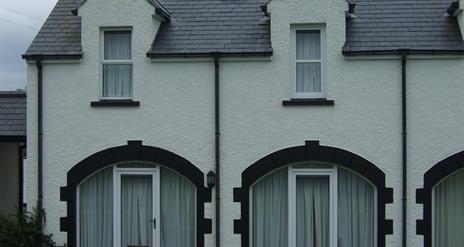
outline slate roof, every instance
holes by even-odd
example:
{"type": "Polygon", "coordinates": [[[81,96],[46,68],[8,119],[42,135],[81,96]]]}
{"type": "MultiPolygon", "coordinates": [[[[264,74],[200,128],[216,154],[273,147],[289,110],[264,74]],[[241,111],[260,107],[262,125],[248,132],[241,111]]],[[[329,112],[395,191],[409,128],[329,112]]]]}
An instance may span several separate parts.
{"type": "MultiPolygon", "coordinates": [[[[209,55],[213,53],[222,53],[234,55],[272,55],[269,25],[260,6],[267,4],[268,0],[158,0],[169,14],[169,21],[163,22],[147,55],[152,56],[187,56],[209,55]]],[[[355,12],[356,18],[347,20],[347,39],[342,51],[346,54],[361,52],[370,52],[391,51],[395,52],[399,49],[411,49],[419,53],[437,52],[452,53],[464,51],[464,45],[456,18],[443,16],[453,0],[350,0],[356,4],[355,12]]],[[[77,9],[82,0],[58,0],[57,4],[23,57],[27,59],[38,57],[47,58],[78,58],[82,55],[81,36],[80,32],[81,26],[80,17],[73,15],[71,11],[77,9]]]]}
{"type": "Polygon", "coordinates": [[[39,56],[54,57],[60,58],[61,57],[76,57],[80,56],[82,52],[81,39],[81,22],[80,17],[76,16],[71,13],[72,10],[77,8],[81,0],[59,0],[38,33],[23,57],[39,56]]]}
{"type": "Polygon", "coordinates": [[[464,44],[456,18],[446,15],[446,11],[451,6],[452,0],[352,0],[351,2],[356,4],[354,13],[357,18],[347,20],[347,39],[344,48],[344,52],[382,51],[392,51],[400,49],[409,49],[418,53],[439,52],[451,52],[464,51],[464,44]]]}
{"type": "Polygon", "coordinates": [[[163,22],[149,53],[155,55],[168,55],[222,53],[230,53],[234,54],[247,53],[272,53],[269,22],[265,20],[265,13],[261,10],[261,6],[265,5],[268,0],[236,0],[232,1],[222,0],[159,0],[170,12],[173,17],[170,22],[163,22]]]}
{"type": "Polygon", "coordinates": [[[17,91],[0,91],[0,137],[26,136],[26,93],[17,91]]]}

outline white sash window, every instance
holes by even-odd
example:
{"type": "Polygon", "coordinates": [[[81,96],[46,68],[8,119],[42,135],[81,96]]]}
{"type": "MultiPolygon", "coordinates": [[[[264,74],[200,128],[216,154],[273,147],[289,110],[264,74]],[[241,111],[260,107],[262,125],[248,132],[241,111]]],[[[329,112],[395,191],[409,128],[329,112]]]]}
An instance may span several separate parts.
{"type": "Polygon", "coordinates": [[[133,68],[132,61],[132,39],[131,30],[115,30],[111,29],[109,30],[103,30],[102,59],[102,97],[106,99],[117,98],[132,98],[132,93],[133,68]]]}
{"type": "Polygon", "coordinates": [[[326,78],[325,69],[325,28],[318,26],[313,27],[292,27],[292,44],[293,64],[292,83],[293,93],[292,98],[326,98],[325,89],[326,87],[325,82],[326,78]]]}

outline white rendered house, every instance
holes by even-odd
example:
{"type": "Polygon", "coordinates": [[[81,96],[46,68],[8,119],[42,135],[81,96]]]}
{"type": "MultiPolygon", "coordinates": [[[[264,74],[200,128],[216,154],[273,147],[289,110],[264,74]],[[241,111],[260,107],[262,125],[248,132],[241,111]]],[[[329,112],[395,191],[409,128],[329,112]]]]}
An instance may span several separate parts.
{"type": "Polygon", "coordinates": [[[464,197],[464,55],[462,3],[445,0],[390,1],[360,0],[349,2],[338,0],[216,0],[60,0],[23,57],[28,63],[27,131],[28,165],[25,171],[25,201],[29,209],[38,203],[48,213],[44,231],[52,234],[59,245],[86,247],[129,246],[171,247],[395,247],[446,247],[463,246],[464,197]]]}

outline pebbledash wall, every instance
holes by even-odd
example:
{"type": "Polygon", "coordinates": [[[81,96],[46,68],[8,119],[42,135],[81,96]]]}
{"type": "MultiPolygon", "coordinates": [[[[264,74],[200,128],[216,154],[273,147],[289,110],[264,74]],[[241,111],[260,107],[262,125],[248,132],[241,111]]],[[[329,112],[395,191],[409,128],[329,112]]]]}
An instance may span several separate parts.
{"type": "MultiPolygon", "coordinates": [[[[344,149],[359,155],[377,165],[386,175],[386,186],[394,188],[394,203],[386,206],[386,219],[393,219],[393,234],[386,237],[386,247],[399,246],[401,241],[401,62],[399,56],[348,58],[340,53],[345,40],[345,1],[273,1],[268,5],[272,17],[271,30],[274,53],[272,58],[252,59],[220,59],[221,103],[221,221],[222,247],[240,246],[240,236],[233,233],[233,219],[240,219],[240,204],[233,202],[233,187],[241,187],[241,173],[257,160],[277,150],[304,144],[305,140],[319,140],[320,144],[344,149]],[[306,23],[326,23],[327,37],[327,97],[335,101],[335,106],[282,106],[282,100],[290,99],[290,25],[306,23]]],[[[205,173],[214,168],[214,65],[211,59],[162,59],[150,61],[146,55],[160,22],[152,17],[153,7],[144,0],[130,1],[116,0],[110,6],[101,1],[88,0],[79,10],[82,21],[82,40],[84,55],[80,61],[44,63],[44,206],[47,212],[46,231],[53,234],[58,244],[64,244],[67,236],[59,230],[59,218],[66,216],[66,204],[59,199],[60,187],[66,186],[66,172],[81,160],[101,150],[126,144],[128,140],[142,140],[143,144],[168,150],[187,159],[205,173]],[[134,100],[140,100],[140,107],[131,108],[106,107],[92,108],[89,103],[99,99],[101,87],[100,72],[100,26],[133,26],[134,100]]],[[[423,187],[423,174],[437,162],[464,149],[464,83],[464,61],[462,57],[426,56],[409,57],[407,64],[408,148],[408,247],[423,246],[422,236],[416,235],[416,220],[422,218],[422,206],[415,201],[415,189],[423,187]]],[[[28,64],[28,157],[30,164],[37,164],[37,110],[37,72],[34,64],[28,64]]],[[[36,166],[28,166],[26,172],[26,197],[29,208],[35,205],[37,186],[36,166]]],[[[206,203],[205,218],[212,218],[214,230],[214,203],[206,203]]],[[[205,235],[205,246],[214,246],[214,234],[205,235]]]]}

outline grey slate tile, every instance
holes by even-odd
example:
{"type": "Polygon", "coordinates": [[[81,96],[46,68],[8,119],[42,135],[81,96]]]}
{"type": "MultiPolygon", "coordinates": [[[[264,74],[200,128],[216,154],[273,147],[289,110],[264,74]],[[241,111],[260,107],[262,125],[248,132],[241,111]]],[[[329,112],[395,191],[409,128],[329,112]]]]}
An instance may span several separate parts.
{"type": "Polygon", "coordinates": [[[452,0],[355,0],[351,1],[356,4],[355,14],[358,18],[347,20],[347,39],[344,47],[344,51],[371,51],[400,49],[425,50],[459,50],[464,51],[464,44],[457,21],[455,18],[444,15],[452,0]]]}
{"type": "Polygon", "coordinates": [[[26,136],[26,96],[25,92],[18,92],[16,91],[12,92],[4,91],[0,93],[0,136],[26,136]]]}
{"type": "MultiPolygon", "coordinates": [[[[260,6],[266,4],[269,0],[159,0],[172,16],[171,21],[163,23],[153,42],[149,52],[164,55],[183,53],[238,52],[248,53],[263,52],[272,52],[269,24],[263,24],[260,20],[263,16],[260,6]]],[[[343,51],[389,50],[403,48],[422,50],[464,50],[464,45],[456,19],[443,15],[450,4],[453,0],[351,0],[356,6],[355,14],[359,18],[347,20],[347,39],[343,51]]],[[[71,10],[78,8],[81,0],[59,0],[55,7],[30,46],[24,55],[78,55],[82,54],[81,37],[81,21],[80,17],[72,15],[71,10]]]]}

